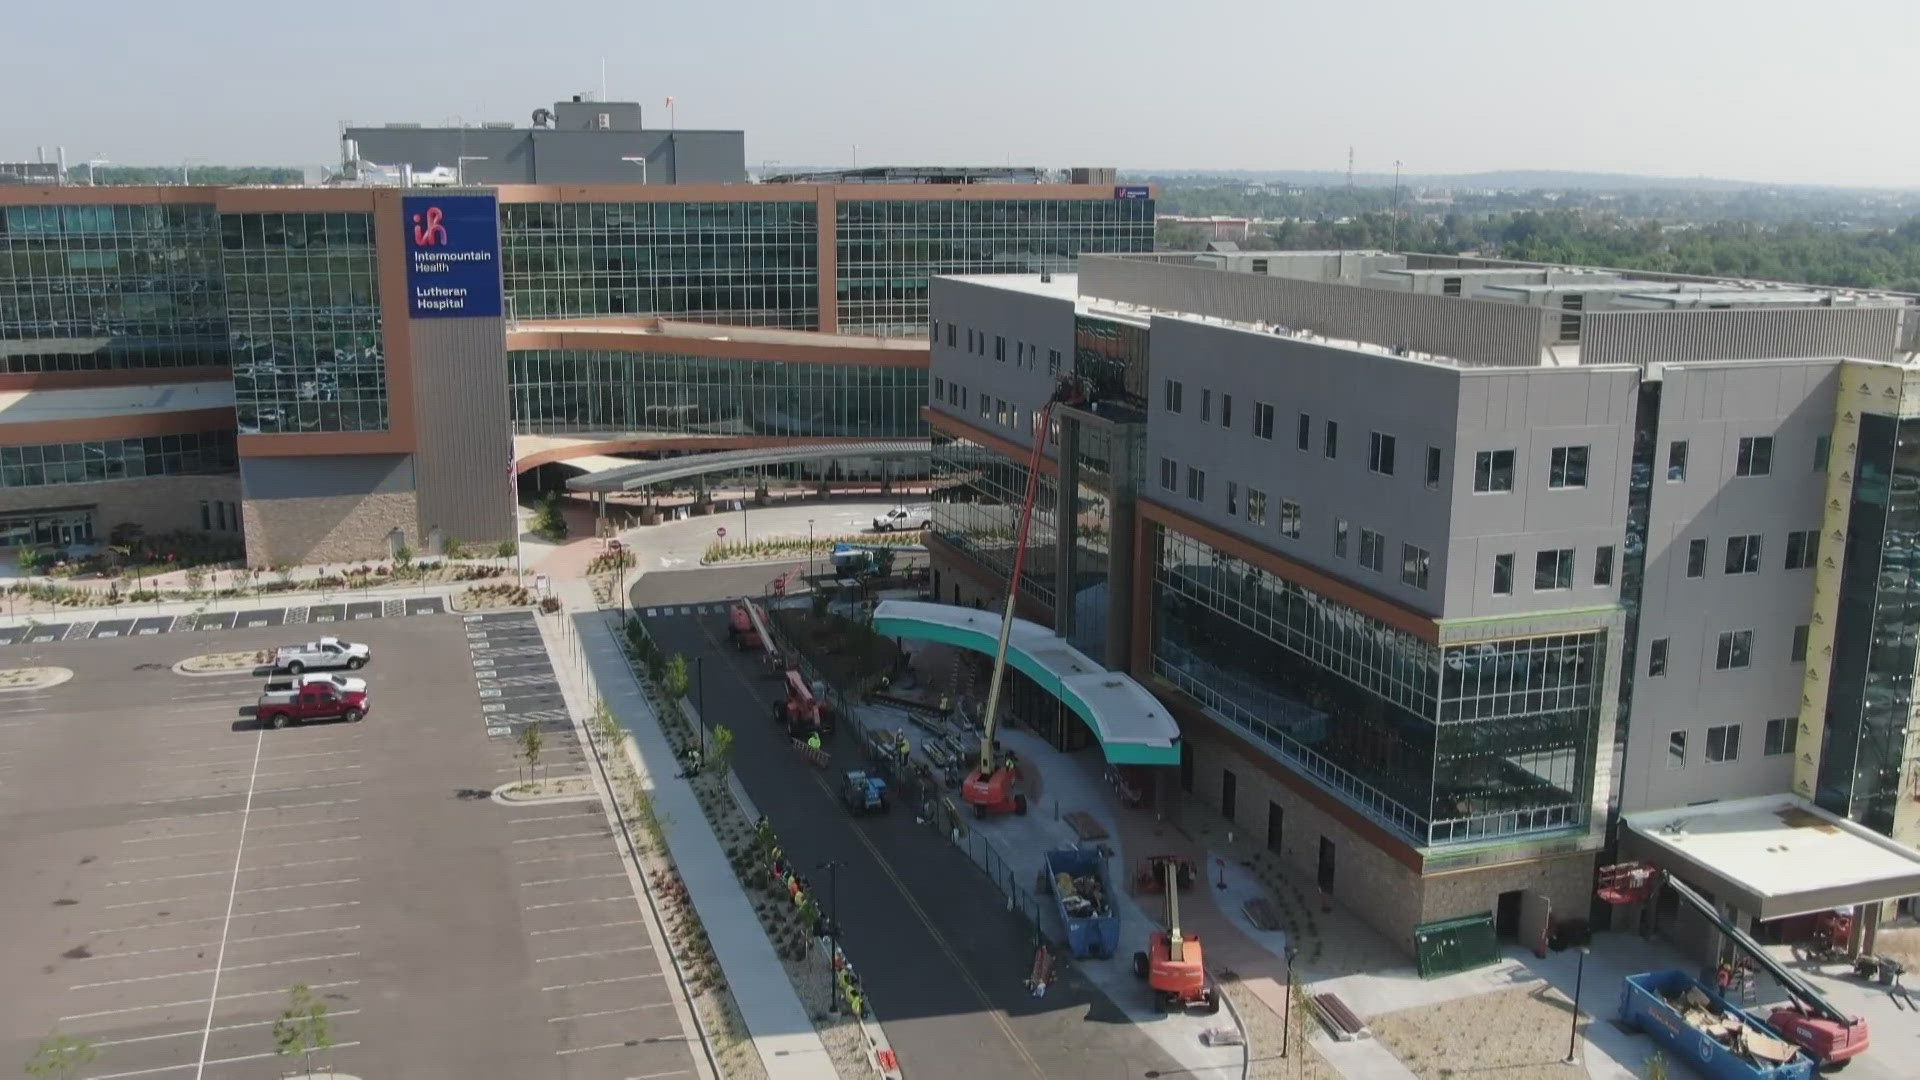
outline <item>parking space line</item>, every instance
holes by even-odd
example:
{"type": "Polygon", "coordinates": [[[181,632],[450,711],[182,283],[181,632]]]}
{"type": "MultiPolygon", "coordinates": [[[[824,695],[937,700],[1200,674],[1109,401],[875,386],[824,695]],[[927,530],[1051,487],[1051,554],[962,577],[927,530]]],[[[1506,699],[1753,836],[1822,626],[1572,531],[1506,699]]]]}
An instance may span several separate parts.
{"type": "Polygon", "coordinates": [[[543,987],[542,992],[548,992],[625,982],[637,981],[662,978],[662,973],[657,973],[622,976],[570,984],[562,984],[543,987]]]}
{"type": "MultiPolygon", "coordinates": [[[[220,1065],[282,1056],[278,1051],[273,1051],[216,1059],[207,1059],[203,1057],[196,1063],[160,1067],[106,1074],[94,1074],[89,1080],[122,1080],[126,1078],[195,1069],[198,1077],[207,1065],[220,1065]]],[[[359,1040],[333,1043],[331,1049],[347,1048],[361,1045],[359,1040]]]]}
{"type": "MultiPolygon", "coordinates": [[[[95,935],[132,932],[148,929],[189,925],[204,922],[219,921],[224,916],[211,916],[202,918],[171,920],[139,924],[119,928],[96,929],[89,932],[95,935]]],[[[325,910],[342,907],[359,905],[361,901],[354,900],[315,905],[309,905],[245,913],[244,917],[252,918],[317,910],[325,910]]]]}
{"type": "MultiPolygon", "coordinates": [[[[218,811],[205,811],[186,814],[135,819],[126,824],[143,824],[195,818],[230,815],[243,812],[239,809],[218,811]]],[[[357,803],[362,800],[356,799],[344,799],[261,807],[263,811],[280,811],[357,803]]]]}
{"type": "Polygon", "coordinates": [[[635,946],[586,952],[549,957],[537,958],[535,962],[549,962],[579,958],[622,954],[643,951],[652,951],[652,945],[635,946]]]}
{"type": "Polygon", "coordinates": [[[228,791],[215,793],[172,797],[150,800],[139,801],[133,804],[137,806],[149,806],[223,798],[237,798],[245,793],[238,791],[228,791]]]}
{"type": "MultiPolygon", "coordinates": [[[[204,968],[192,970],[71,985],[69,989],[75,991],[111,986],[158,981],[168,979],[218,973],[219,968],[204,968]]],[[[248,970],[287,964],[355,957],[362,954],[357,951],[343,953],[290,958],[239,965],[226,966],[225,970],[231,971],[248,970]]]]}
{"type": "Polygon", "coordinates": [[[533,817],[528,817],[509,819],[507,824],[518,824],[565,819],[586,816],[596,813],[605,813],[595,804],[591,811],[583,810],[560,814],[552,814],[533,817]]]}
{"type": "Polygon", "coordinates": [[[663,1080],[668,1077],[688,1075],[692,1070],[681,1069],[664,1072],[660,1072],[625,1078],[627,1080],[663,1080]]]}
{"type": "Polygon", "coordinates": [[[206,948],[213,943],[197,943],[193,944],[109,953],[96,953],[80,958],[84,961],[114,959],[132,956],[144,955],[174,951],[182,951],[206,948]]]}
{"type": "Polygon", "coordinates": [[[633,1012],[671,1007],[671,1002],[649,1004],[550,1018],[548,1023],[560,1023],[612,1015],[620,1015],[633,1012]]]}
{"type": "MultiPolygon", "coordinates": [[[[227,871],[211,871],[199,873],[174,875],[147,879],[135,879],[105,883],[107,887],[113,887],[148,884],[174,880],[179,880],[220,875],[227,871]]],[[[323,859],[245,868],[249,871],[274,870],[326,864],[357,860],[360,856],[352,855],[323,859]]]]}
{"type": "Polygon", "coordinates": [[[614,921],[596,924],[562,927],[528,931],[528,936],[536,936],[567,932],[574,932],[623,926],[644,924],[645,920],[640,919],[614,921]]]}
{"type": "Polygon", "coordinates": [[[588,875],[568,878],[554,879],[547,879],[522,883],[523,887],[544,886],[572,882],[626,877],[626,872],[622,872],[588,875]]]}
{"type": "Polygon", "coordinates": [[[624,1041],[620,1042],[602,1044],[591,1046],[563,1049],[555,1051],[557,1056],[565,1056],[580,1053],[633,1046],[638,1044],[624,1041]]]}
{"type": "Polygon", "coordinates": [[[621,853],[616,850],[585,852],[562,855],[513,860],[515,865],[526,865],[579,859],[613,857],[620,857],[621,853]]]}
{"type": "Polygon", "coordinates": [[[634,898],[631,893],[610,897],[552,902],[525,906],[525,910],[532,911],[564,906],[575,906],[587,904],[618,902],[624,901],[633,902],[634,898]]]}
{"type": "Polygon", "coordinates": [[[516,839],[509,842],[516,844],[570,839],[587,838],[610,839],[610,834],[604,831],[564,834],[552,836],[516,839]]]}
{"type": "Polygon", "coordinates": [[[301,936],[309,936],[328,933],[342,933],[354,931],[361,929],[360,923],[349,926],[261,935],[237,938],[231,939],[237,944],[282,939],[301,936]]]}
{"type": "Polygon", "coordinates": [[[336,782],[279,789],[269,788],[260,790],[260,794],[265,795],[332,789],[350,786],[355,786],[361,784],[362,780],[349,780],[336,782]]]}
{"type": "MultiPolygon", "coordinates": [[[[63,1023],[69,1021],[125,1014],[156,1009],[171,1008],[202,1003],[210,999],[188,999],[185,1000],[66,1015],[58,1018],[58,1022],[63,1023]]],[[[229,1001],[255,997],[283,997],[287,992],[285,988],[226,995],[229,1001]]],[[[361,980],[355,979],[309,984],[309,988],[315,991],[360,985],[361,980]]]]}
{"type": "MultiPolygon", "coordinates": [[[[355,883],[362,879],[356,877],[327,881],[235,890],[234,895],[307,888],[315,888],[339,884],[355,883]]],[[[169,903],[174,903],[219,895],[215,894],[193,894],[184,896],[137,901],[103,906],[102,910],[109,910],[169,903]]]]}
{"type": "MultiPolygon", "coordinates": [[[[102,1047],[151,1042],[184,1037],[200,1033],[189,1030],[180,1032],[109,1040],[92,1041],[91,1046],[102,1047]]],[[[265,1020],[217,1026],[213,1029],[217,1032],[222,1032],[269,1026],[277,1022],[276,1018],[265,1020]]],[[[327,1014],[329,1019],[344,1016],[357,1015],[363,1011],[362,1009],[329,1010],[327,1014]]]]}
{"type": "MultiPolygon", "coordinates": [[[[268,830],[328,824],[343,824],[357,822],[359,817],[351,817],[302,822],[288,822],[252,827],[252,831],[256,832],[268,830]]],[[[120,843],[138,843],[228,835],[223,829],[214,831],[123,839],[120,843]]],[[[162,821],[175,820],[171,818],[144,819],[150,821],[162,821]]],[[[359,800],[346,800],[353,803],[359,800]]]]}

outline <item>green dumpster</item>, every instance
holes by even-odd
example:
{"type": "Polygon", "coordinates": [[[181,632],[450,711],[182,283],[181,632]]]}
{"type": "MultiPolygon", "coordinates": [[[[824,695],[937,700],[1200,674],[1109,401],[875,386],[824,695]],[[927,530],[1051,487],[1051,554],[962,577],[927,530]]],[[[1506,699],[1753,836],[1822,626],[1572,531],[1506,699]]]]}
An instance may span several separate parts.
{"type": "Polygon", "coordinates": [[[1500,958],[1492,911],[1481,914],[1423,924],[1414,930],[1414,941],[1417,965],[1421,978],[1432,978],[1493,964],[1500,958]]]}

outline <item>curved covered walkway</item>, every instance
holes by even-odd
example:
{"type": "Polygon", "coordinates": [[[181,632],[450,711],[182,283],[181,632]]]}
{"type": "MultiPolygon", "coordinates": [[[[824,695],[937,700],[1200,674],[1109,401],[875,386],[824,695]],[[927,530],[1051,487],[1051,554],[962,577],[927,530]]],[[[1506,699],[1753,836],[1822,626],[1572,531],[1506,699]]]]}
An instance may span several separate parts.
{"type": "Polygon", "coordinates": [[[709,452],[655,461],[625,462],[621,466],[592,472],[568,480],[567,489],[578,492],[619,493],[657,483],[771,465],[810,461],[826,458],[861,458],[891,461],[924,460],[930,456],[930,443],[925,440],[887,440],[863,442],[795,445],[709,452]]]}
{"type": "MultiPolygon", "coordinates": [[[[1009,636],[1008,662],[1069,707],[1087,723],[1099,741],[1108,763],[1139,765],[1179,765],[1179,727],[1165,707],[1130,676],[1106,670],[1043,626],[1017,618],[1009,636]]],[[[936,641],[988,655],[995,653],[1001,618],[995,613],[952,605],[887,599],[875,607],[873,629],[886,636],[936,641]]]]}

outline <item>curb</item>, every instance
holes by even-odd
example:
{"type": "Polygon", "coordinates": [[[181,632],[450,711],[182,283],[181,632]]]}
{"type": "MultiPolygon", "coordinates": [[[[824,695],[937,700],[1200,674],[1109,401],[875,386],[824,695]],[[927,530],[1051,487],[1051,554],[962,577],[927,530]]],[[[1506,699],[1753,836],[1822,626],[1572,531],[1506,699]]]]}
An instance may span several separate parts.
{"type": "Polygon", "coordinates": [[[576,794],[512,797],[509,793],[511,789],[519,786],[520,782],[516,781],[497,786],[490,795],[490,800],[500,805],[515,806],[526,806],[556,803],[599,801],[600,796],[597,790],[576,794]]]}
{"type": "Polygon", "coordinates": [[[9,670],[37,670],[45,673],[40,680],[30,684],[10,686],[0,686],[0,694],[44,690],[64,683],[74,678],[74,672],[70,669],[62,667],[35,667],[14,669],[9,670]]]}
{"type": "MultiPolygon", "coordinates": [[[[256,662],[251,665],[205,671],[191,671],[184,668],[184,664],[198,656],[187,658],[172,665],[171,669],[175,674],[185,677],[233,677],[256,674],[263,668],[271,668],[269,664],[256,662]]],[[[271,678],[271,670],[261,678],[271,678]]]]}

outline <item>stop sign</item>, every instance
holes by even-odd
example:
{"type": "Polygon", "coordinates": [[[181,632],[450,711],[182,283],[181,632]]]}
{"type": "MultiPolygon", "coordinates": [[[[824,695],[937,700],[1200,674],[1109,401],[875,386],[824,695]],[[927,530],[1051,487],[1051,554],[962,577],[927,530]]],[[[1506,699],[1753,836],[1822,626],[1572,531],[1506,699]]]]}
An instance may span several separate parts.
{"type": "Polygon", "coordinates": [[[716,536],[723,539],[727,534],[726,527],[722,526],[716,529],[716,536]]]}

